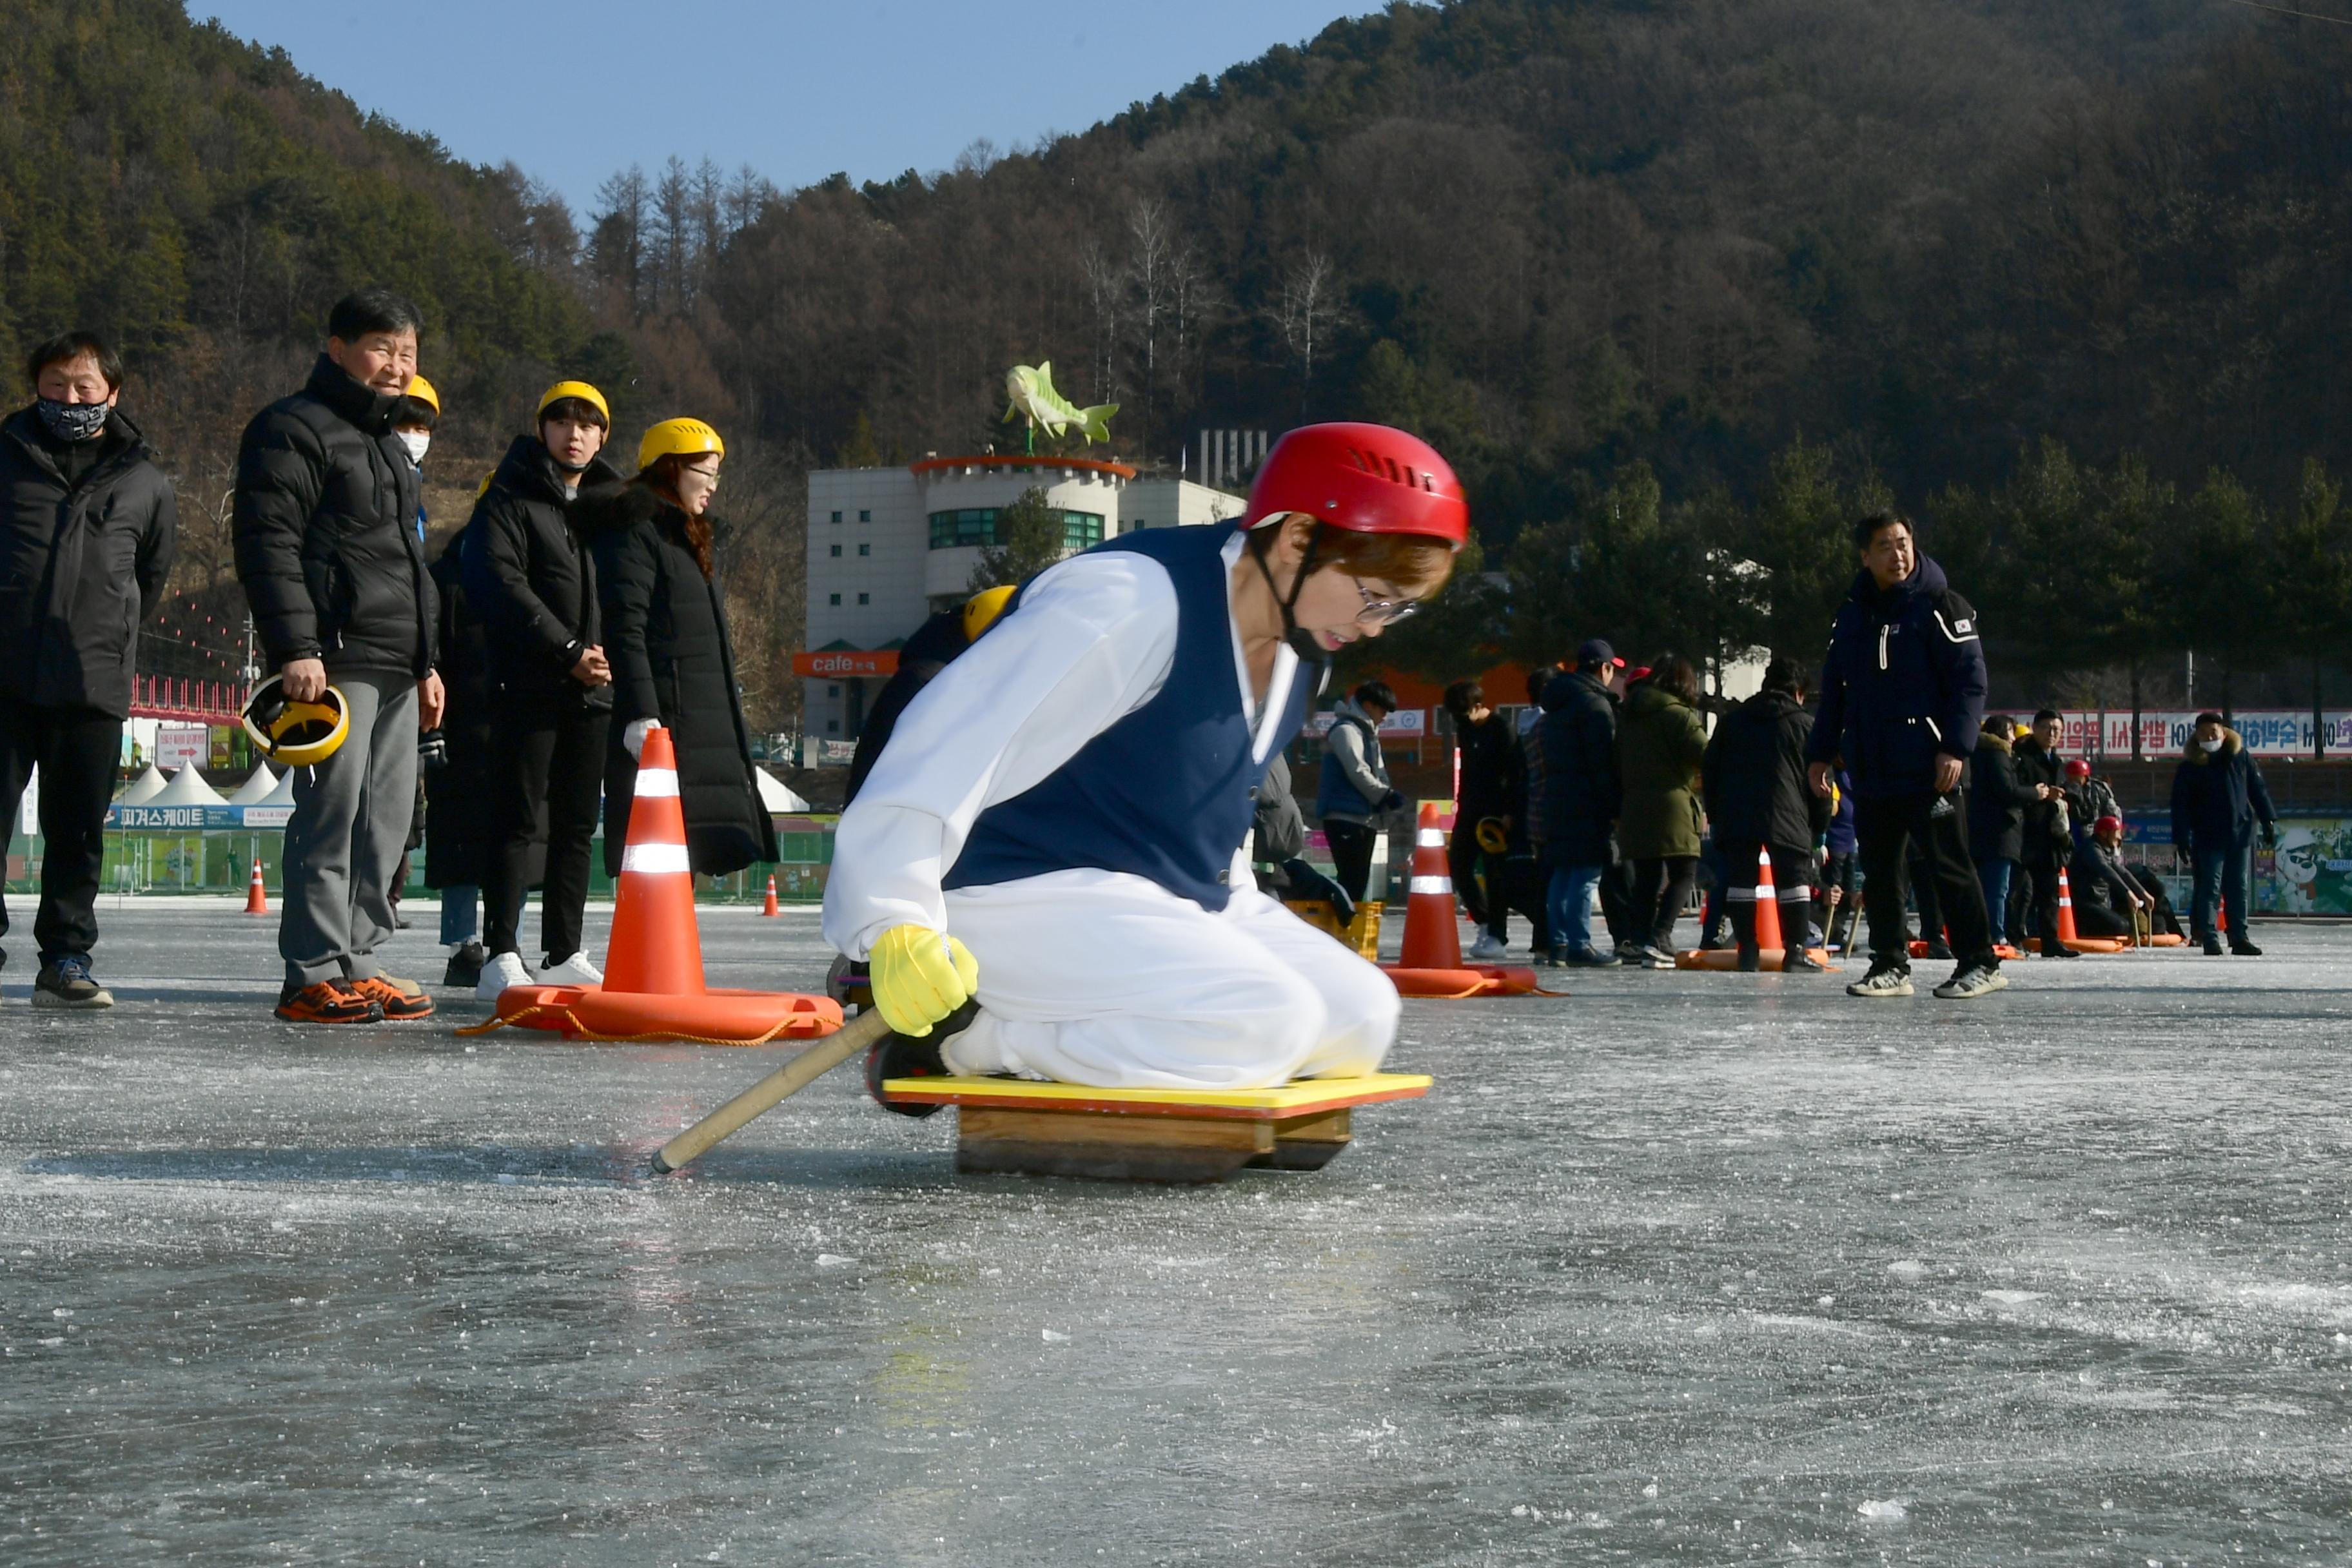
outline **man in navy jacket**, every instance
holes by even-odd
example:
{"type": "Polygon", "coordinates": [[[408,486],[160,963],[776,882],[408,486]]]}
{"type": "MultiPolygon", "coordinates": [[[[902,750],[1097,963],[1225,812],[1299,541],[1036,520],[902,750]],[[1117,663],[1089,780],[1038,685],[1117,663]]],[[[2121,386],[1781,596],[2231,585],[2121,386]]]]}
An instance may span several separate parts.
{"type": "Polygon", "coordinates": [[[1827,796],[1833,765],[1841,757],[1854,784],[1856,832],[1872,954],[1872,970],[1848,992],[1871,998],[1912,995],[1903,910],[1906,849],[1916,840],[1934,884],[1959,968],[1935,994],[1949,999],[1970,999],[2005,987],[1969,847],[1961,786],[1982,719],[1988,679],[1975,611],[1949,587],[1940,568],[1918,552],[1913,524],[1894,511],[1864,517],[1853,528],[1863,567],[1835,619],[1808,752],[1812,788],[1827,796]]]}

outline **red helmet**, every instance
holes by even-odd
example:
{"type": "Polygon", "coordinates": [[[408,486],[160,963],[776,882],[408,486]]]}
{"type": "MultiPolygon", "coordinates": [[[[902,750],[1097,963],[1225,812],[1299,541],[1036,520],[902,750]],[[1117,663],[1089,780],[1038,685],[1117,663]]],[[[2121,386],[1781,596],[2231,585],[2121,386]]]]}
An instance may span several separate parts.
{"type": "Polygon", "coordinates": [[[1278,515],[1297,511],[1339,529],[1359,532],[1411,534],[1443,539],[1458,552],[1468,540],[1468,515],[1460,483],[1447,462],[1423,440],[1402,431],[1370,423],[1331,423],[1298,427],[1283,436],[1265,459],[1252,487],[1243,526],[1250,528],[1278,515]]]}
{"type": "Polygon", "coordinates": [[[2085,759],[2076,758],[2066,762],[2063,769],[2070,778],[2088,778],[2092,772],[2090,763],[2085,759]]]}
{"type": "Polygon", "coordinates": [[[2102,815],[2094,824],[2094,833],[2114,832],[2120,835],[2125,826],[2120,818],[2113,815],[2102,815]]]}

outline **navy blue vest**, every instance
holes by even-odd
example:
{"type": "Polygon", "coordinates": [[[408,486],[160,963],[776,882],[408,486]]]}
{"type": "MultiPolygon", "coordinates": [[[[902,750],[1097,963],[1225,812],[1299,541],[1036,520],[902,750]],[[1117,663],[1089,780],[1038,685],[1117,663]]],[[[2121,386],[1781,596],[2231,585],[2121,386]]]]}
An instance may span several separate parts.
{"type": "MultiPolygon", "coordinates": [[[[1180,621],[1172,666],[1158,694],[1088,742],[1065,764],[1028,791],[983,810],[942,885],[948,889],[991,885],[1059,870],[1094,868],[1138,875],[1213,912],[1228,904],[1231,864],[1252,823],[1254,791],[1266,770],[1255,761],[1233,647],[1227,569],[1221,553],[1234,531],[1231,526],[1192,526],[1125,534],[1094,548],[1141,552],[1162,563],[1173,584],[1180,621]]],[[[1311,666],[1296,671],[1270,762],[1297,732],[1316,686],[1311,666]]]]}

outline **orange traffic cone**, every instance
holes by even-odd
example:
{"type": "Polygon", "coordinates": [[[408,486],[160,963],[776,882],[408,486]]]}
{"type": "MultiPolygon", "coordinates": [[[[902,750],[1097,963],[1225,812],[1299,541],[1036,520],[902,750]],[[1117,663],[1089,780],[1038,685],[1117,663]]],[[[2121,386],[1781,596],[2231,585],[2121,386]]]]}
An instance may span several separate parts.
{"type": "Polygon", "coordinates": [[[1395,965],[1381,965],[1403,995],[1456,998],[1477,994],[1522,994],[1536,989],[1532,969],[1464,964],[1444,825],[1447,805],[1427,801],[1420,807],[1409,887],[1405,931],[1400,959],[1395,965]]]}
{"type": "Polygon", "coordinates": [[[2058,898],[2057,928],[2060,944],[2078,952],[2120,952],[2128,944],[2118,939],[2083,939],[2079,934],[2073,910],[2070,885],[2066,869],[2062,866],[2058,870],[2058,898]]]}
{"type": "Polygon", "coordinates": [[[604,968],[604,992],[697,995],[706,990],[673,742],[667,730],[657,726],[647,731],[641,751],[604,968]]]}
{"type": "Polygon", "coordinates": [[[767,879],[761,916],[765,918],[780,917],[781,910],[775,877],[772,872],[767,879]]]}
{"type": "Polygon", "coordinates": [[[1753,917],[1756,944],[1768,963],[1778,963],[1785,946],[1780,923],[1777,888],[1769,849],[1759,849],[1758,879],[1753,892],[1755,901],[1753,917]]]}
{"type": "Polygon", "coordinates": [[[1454,895],[1451,880],[1441,805],[1431,801],[1421,805],[1412,858],[1405,931],[1399,967],[1440,970],[1461,970],[1462,964],[1454,895]]]}
{"type": "Polygon", "coordinates": [[[506,1026],[560,1031],[570,1037],[608,1041],[677,1040],[717,1045],[747,1045],[827,1035],[842,1026],[841,1006],[827,997],[793,994],[709,989],[706,986],[673,742],[666,728],[650,729],[642,745],[602,986],[515,985],[500,994],[496,1019],[476,1030],[506,1026]]]}
{"type": "Polygon", "coordinates": [[[267,900],[263,872],[260,861],[257,858],[252,865],[245,911],[247,915],[267,915],[270,912],[267,900]]]}

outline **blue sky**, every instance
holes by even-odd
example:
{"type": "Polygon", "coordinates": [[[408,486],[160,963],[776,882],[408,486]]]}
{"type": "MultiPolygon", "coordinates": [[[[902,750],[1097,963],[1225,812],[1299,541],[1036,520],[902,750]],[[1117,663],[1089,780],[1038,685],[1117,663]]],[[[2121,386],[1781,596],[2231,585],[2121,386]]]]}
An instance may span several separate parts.
{"type": "Polygon", "coordinates": [[[849,5],[794,0],[187,0],[192,17],[216,17],[236,35],[287,49],[299,68],[409,129],[434,134],[459,158],[491,164],[512,159],[586,212],[602,180],[633,161],[654,170],[673,153],[692,163],[707,153],[730,171],[745,162],[787,188],[844,170],[860,181],[947,167],[973,141],[986,137],[1003,150],[1056,131],[1078,131],[1141,100],[1317,33],[1337,16],[1370,10],[1369,0],[1113,0],[1032,8],[932,0],[872,0],[849,5]]]}

